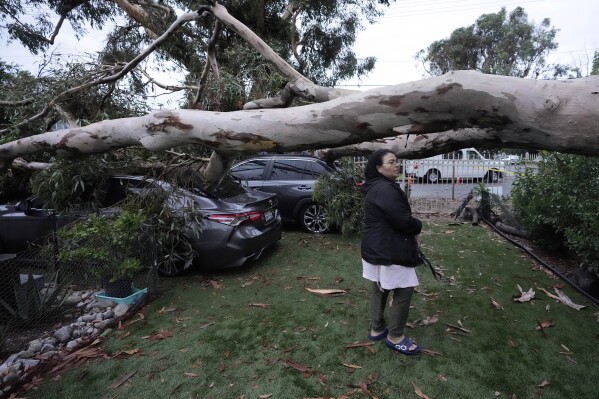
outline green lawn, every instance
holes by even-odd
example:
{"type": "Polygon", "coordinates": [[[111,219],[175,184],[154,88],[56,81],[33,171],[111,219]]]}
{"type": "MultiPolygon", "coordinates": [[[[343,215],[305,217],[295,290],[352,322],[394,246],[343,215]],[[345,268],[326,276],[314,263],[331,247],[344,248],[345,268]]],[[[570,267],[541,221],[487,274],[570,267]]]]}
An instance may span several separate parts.
{"type": "Polygon", "coordinates": [[[245,398],[419,398],[597,398],[599,324],[593,314],[598,310],[568,286],[562,289],[575,303],[588,306],[578,311],[548,297],[540,287],[554,294],[553,287],[564,283],[549,276],[519,250],[481,226],[452,225],[447,221],[427,220],[423,235],[425,253],[454,280],[452,284],[437,282],[425,267],[418,268],[421,284],[413,300],[408,334],[432,353],[409,357],[393,352],[382,343],[346,348],[349,344],[367,341],[368,282],[362,279],[358,238],[345,238],[335,234],[312,236],[289,230],[275,249],[248,267],[226,272],[161,280],[160,296],[130,320],[126,328],[113,330],[99,346],[108,358],[90,360],[76,367],[47,375],[38,389],[20,393],[31,398],[245,398]],[[536,290],[536,301],[525,303],[514,302],[519,288],[536,290]],[[304,288],[339,289],[347,291],[341,296],[321,297],[304,288]],[[420,321],[437,316],[437,323],[422,325],[420,321]],[[543,322],[554,325],[540,330],[536,328],[543,322]],[[504,308],[499,309],[492,305],[492,299],[504,308]]]}

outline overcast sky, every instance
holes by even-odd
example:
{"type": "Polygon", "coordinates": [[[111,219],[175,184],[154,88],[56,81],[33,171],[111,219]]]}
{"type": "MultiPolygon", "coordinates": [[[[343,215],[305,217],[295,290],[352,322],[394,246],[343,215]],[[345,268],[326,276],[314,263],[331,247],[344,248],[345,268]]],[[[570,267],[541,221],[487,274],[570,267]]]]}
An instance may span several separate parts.
{"type": "MultiPolygon", "coordinates": [[[[415,54],[437,40],[448,38],[455,29],[473,24],[481,14],[498,12],[502,6],[509,12],[519,5],[528,13],[528,19],[538,25],[545,18],[550,18],[552,26],[559,29],[556,40],[559,44],[558,50],[549,57],[550,63],[558,63],[587,66],[587,58],[591,59],[595,49],[599,51],[599,0],[532,0],[510,1],[484,0],[397,0],[388,10],[385,15],[377,24],[368,26],[365,31],[361,32],[355,48],[356,54],[359,58],[375,56],[377,60],[375,69],[368,78],[362,80],[360,89],[368,89],[381,85],[392,85],[421,79],[423,71],[414,60],[415,54]]],[[[356,89],[357,79],[342,83],[349,85],[348,89],[356,89]]]]}
{"type": "MultiPolygon", "coordinates": [[[[588,66],[587,59],[591,59],[594,51],[599,49],[599,0],[531,0],[511,1],[489,0],[397,0],[386,12],[385,16],[376,24],[367,26],[366,31],[360,32],[355,49],[358,58],[370,56],[378,57],[376,67],[372,74],[360,82],[354,80],[341,83],[347,88],[364,90],[384,85],[391,85],[421,79],[423,71],[414,60],[414,55],[420,50],[437,40],[448,38],[453,30],[473,24],[481,14],[498,12],[503,5],[509,12],[517,6],[523,6],[529,17],[529,21],[539,24],[546,17],[551,19],[551,25],[559,29],[557,37],[558,49],[548,60],[553,63],[588,66]]],[[[79,43],[73,36],[67,26],[58,37],[56,47],[58,52],[69,54],[94,53],[102,48],[103,35],[89,35],[79,43]]],[[[40,57],[33,56],[15,44],[8,48],[2,45],[0,49],[1,58],[6,61],[20,64],[36,73],[40,57]]],[[[163,81],[169,84],[177,84],[181,76],[172,76],[170,81],[163,81]]],[[[169,108],[177,105],[171,102],[163,104],[169,108]]],[[[27,13],[32,16],[37,12],[32,9],[27,13]]]]}

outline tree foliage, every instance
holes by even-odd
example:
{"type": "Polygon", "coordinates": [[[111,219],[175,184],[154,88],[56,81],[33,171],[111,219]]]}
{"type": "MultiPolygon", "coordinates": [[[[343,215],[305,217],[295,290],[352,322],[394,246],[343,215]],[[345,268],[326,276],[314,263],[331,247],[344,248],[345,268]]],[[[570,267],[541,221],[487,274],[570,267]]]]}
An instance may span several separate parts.
{"type": "Polygon", "coordinates": [[[517,7],[508,14],[504,7],[498,13],[482,14],[473,25],[454,30],[448,39],[436,41],[417,54],[416,58],[423,63],[430,75],[440,75],[454,70],[473,69],[489,74],[537,78],[545,75],[551,70],[553,74],[564,75],[570,72],[569,67],[547,65],[546,56],[559,45],[555,40],[558,30],[550,25],[550,20],[546,18],[538,25],[531,21],[522,7],[517,7]]]}
{"type": "Polygon", "coordinates": [[[566,249],[576,254],[584,266],[599,276],[599,210],[597,200],[599,196],[599,158],[553,153],[546,153],[538,165],[538,172],[530,169],[516,179],[511,193],[516,211],[524,226],[540,244],[549,249],[558,251],[566,249]]]}
{"type": "Polygon", "coordinates": [[[361,232],[363,197],[359,189],[359,183],[361,180],[362,170],[352,161],[345,158],[333,173],[322,176],[317,180],[313,196],[314,200],[324,205],[327,210],[327,221],[330,225],[338,227],[343,235],[351,235],[361,232]]]}

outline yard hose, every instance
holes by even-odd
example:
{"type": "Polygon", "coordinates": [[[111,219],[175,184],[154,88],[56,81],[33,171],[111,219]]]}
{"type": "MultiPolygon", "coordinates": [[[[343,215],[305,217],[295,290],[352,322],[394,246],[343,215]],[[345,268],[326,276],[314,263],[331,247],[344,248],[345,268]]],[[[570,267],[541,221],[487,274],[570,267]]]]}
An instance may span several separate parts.
{"type": "Polygon", "coordinates": [[[525,246],[508,236],[498,229],[495,225],[488,221],[485,217],[481,217],[482,220],[501,236],[524,251],[525,252],[532,257],[544,267],[549,270],[556,275],[566,282],[573,288],[592,302],[595,306],[599,306],[599,298],[594,297],[576,285],[571,281],[567,277],[547,263],[541,259],[532,252],[525,246]]]}

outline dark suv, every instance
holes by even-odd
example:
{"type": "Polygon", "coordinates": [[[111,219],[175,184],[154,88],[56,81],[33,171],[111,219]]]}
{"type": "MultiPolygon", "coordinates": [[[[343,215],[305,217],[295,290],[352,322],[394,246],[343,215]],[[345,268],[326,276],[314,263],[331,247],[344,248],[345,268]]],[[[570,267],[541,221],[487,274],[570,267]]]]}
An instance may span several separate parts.
{"type": "Polygon", "coordinates": [[[244,185],[266,192],[278,194],[279,199],[278,206],[280,214],[284,222],[291,223],[297,223],[306,231],[310,233],[323,233],[329,231],[325,218],[326,214],[323,206],[315,202],[312,197],[316,180],[322,175],[330,173],[334,170],[320,159],[311,156],[270,154],[272,155],[262,155],[241,161],[232,167],[231,174],[244,185]]]}

